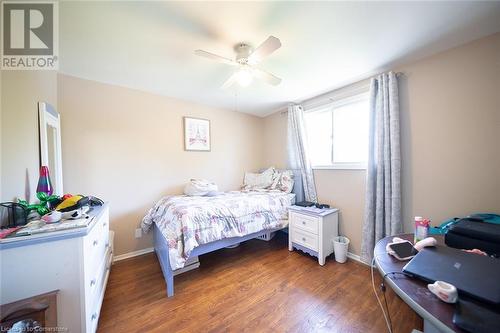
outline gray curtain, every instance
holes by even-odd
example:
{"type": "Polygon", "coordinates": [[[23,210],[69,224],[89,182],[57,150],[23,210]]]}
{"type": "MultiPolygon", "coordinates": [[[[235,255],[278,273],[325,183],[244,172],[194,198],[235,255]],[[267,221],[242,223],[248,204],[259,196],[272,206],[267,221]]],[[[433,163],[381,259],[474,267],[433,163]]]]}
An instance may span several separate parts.
{"type": "MultiPolygon", "coordinates": [[[[288,110],[288,141],[287,139],[289,166],[295,170],[299,170],[302,177],[303,193],[306,201],[317,202],[316,188],[315,187],[313,172],[308,154],[307,138],[304,121],[303,112],[303,108],[299,105],[289,105],[288,110]]],[[[296,188],[296,200],[301,201],[302,194],[296,188]]]]}
{"type": "Polygon", "coordinates": [[[370,89],[370,114],[369,147],[366,187],[366,200],[361,253],[361,259],[366,262],[370,262],[376,242],[384,237],[397,234],[402,232],[400,171],[401,167],[400,146],[400,130],[398,88],[396,73],[389,72],[372,79],[370,89]]]}

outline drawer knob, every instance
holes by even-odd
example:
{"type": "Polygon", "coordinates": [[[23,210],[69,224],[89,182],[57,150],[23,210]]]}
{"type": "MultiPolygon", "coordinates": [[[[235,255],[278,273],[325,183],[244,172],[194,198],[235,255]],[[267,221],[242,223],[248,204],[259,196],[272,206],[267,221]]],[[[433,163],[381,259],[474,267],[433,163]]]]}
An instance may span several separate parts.
{"type": "Polygon", "coordinates": [[[97,314],[95,313],[93,313],[91,317],[92,322],[93,321],[97,318],[97,314]]]}
{"type": "Polygon", "coordinates": [[[96,284],[96,280],[94,278],[92,281],[91,279],[90,285],[91,287],[95,285],[96,284]]]}
{"type": "Polygon", "coordinates": [[[306,241],[306,238],[304,237],[302,237],[302,241],[306,241]]]}
{"type": "Polygon", "coordinates": [[[93,246],[97,246],[98,245],[98,241],[96,240],[93,241],[93,246]]]}

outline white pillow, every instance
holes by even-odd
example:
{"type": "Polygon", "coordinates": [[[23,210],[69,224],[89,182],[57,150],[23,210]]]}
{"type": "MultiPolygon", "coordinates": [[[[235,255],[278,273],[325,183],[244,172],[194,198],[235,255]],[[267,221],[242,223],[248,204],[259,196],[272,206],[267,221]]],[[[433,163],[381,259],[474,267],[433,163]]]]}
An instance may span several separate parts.
{"type": "Polygon", "coordinates": [[[271,167],[261,173],[255,173],[245,172],[244,180],[243,189],[249,190],[256,189],[264,189],[268,188],[272,185],[273,181],[273,177],[275,172],[274,167],[271,167]]]}

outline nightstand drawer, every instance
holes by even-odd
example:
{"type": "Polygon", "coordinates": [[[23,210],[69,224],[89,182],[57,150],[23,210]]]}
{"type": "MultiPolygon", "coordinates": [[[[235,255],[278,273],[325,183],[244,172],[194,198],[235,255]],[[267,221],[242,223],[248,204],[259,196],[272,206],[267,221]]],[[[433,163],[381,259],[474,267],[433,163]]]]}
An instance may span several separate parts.
{"type": "Polygon", "coordinates": [[[318,251],[318,236],[309,232],[296,229],[292,231],[292,242],[306,247],[311,250],[318,251]]]}
{"type": "Polygon", "coordinates": [[[294,228],[300,229],[316,235],[318,234],[318,230],[319,220],[318,218],[309,216],[302,214],[291,213],[292,217],[291,219],[294,228]]]}

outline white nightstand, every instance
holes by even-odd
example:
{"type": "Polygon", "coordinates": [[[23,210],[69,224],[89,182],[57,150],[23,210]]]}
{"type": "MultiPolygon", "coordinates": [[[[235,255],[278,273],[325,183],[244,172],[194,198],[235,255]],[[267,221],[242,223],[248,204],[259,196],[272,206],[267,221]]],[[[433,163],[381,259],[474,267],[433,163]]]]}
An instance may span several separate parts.
{"type": "Polygon", "coordinates": [[[289,209],[289,251],[293,251],[294,248],[302,251],[318,258],[319,265],[325,265],[325,258],[329,255],[333,253],[333,239],[338,236],[338,209],[311,209],[292,205],[289,209]]]}

